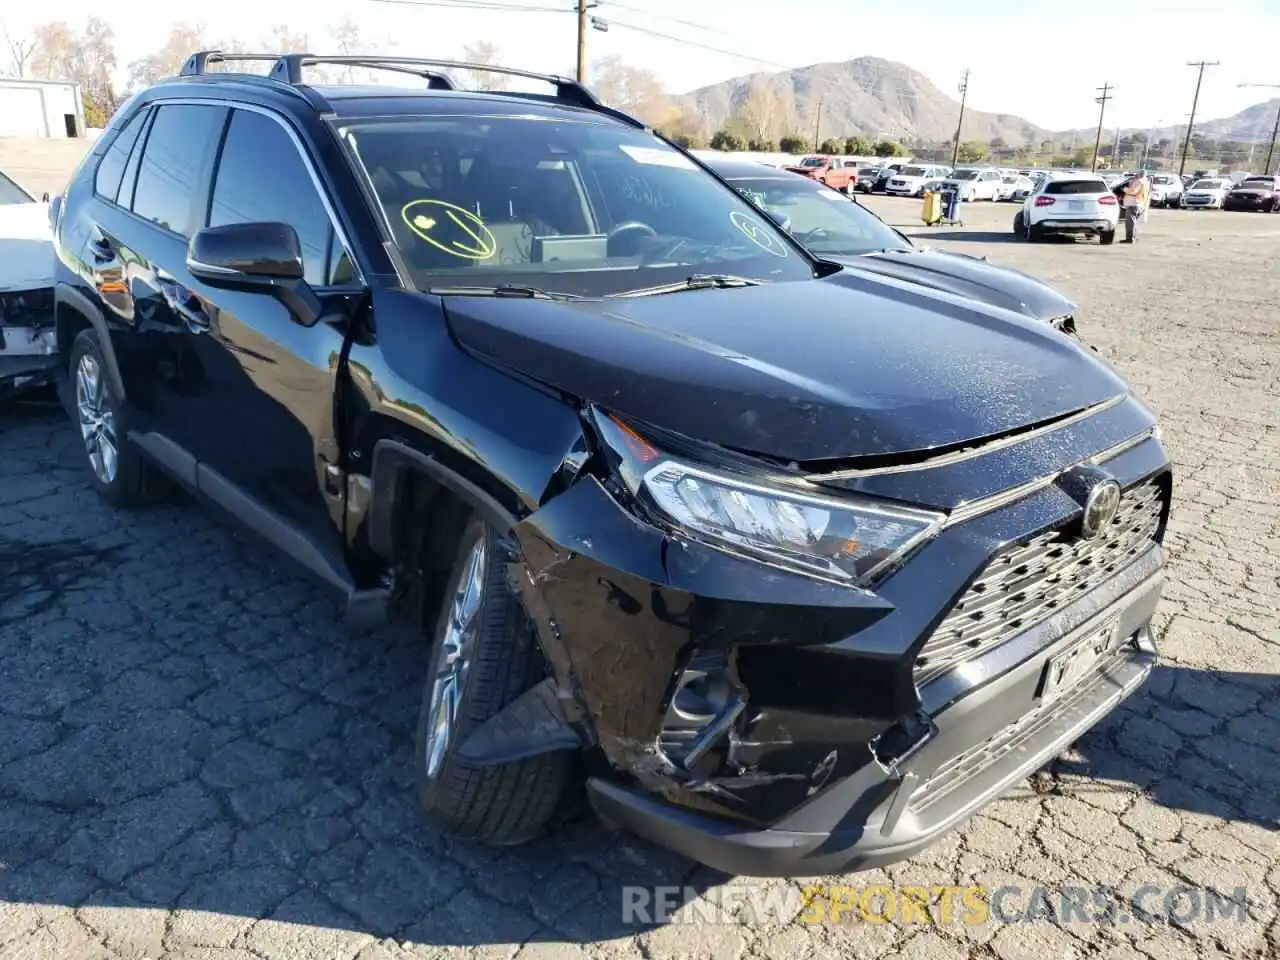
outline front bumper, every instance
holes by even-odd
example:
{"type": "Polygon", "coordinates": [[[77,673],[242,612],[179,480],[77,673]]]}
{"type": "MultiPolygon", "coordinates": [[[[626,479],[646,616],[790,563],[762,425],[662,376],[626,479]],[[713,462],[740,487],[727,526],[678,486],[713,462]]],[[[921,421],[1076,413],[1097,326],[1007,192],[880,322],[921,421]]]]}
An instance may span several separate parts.
{"type": "Polygon", "coordinates": [[[1225,210],[1259,211],[1270,210],[1275,202],[1273,197],[1269,195],[1261,197],[1248,197],[1228,196],[1224,201],[1223,206],[1225,210]]]}
{"type": "MultiPolygon", "coordinates": [[[[753,830],[699,814],[596,777],[587,783],[594,809],[606,820],[729,874],[808,876],[871,868],[909,858],[954,828],[1066,748],[1140,686],[1157,660],[1149,625],[1161,592],[1163,558],[1158,545],[1115,580],[1080,602],[1094,603],[1110,598],[1095,614],[1056,642],[931,716],[938,733],[901,767],[890,771],[871,763],[769,829],[753,830]],[[1116,640],[1090,673],[1046,704],[1037,696],[1051,661],[1105,632],[1116,640]]],[[[971,662],[973,670],[999,670],[1001,660],[1013,658],[1053,624],[1044,624],[971,662]]],[[[924,702],[946,696],[947,675],[922,690],[924,702]]]]}
{"type": "Polygon", "coordinates": [[[51,325],[35,327],[0,325],[0,399],[37,387],[52,383],[58,360],[55,328],[51,325]]]}

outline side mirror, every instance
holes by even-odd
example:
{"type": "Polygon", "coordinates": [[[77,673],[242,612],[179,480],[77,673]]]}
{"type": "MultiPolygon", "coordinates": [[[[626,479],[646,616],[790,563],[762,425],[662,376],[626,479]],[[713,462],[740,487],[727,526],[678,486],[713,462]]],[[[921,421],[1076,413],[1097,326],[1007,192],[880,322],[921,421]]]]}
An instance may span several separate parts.
{"type": "Polygon", "coordinates": [[[189,241],[186,264],[187,269],[195,279],[215,288],[272,295],[280,301],[302,326],[313,326],[320,317],[322,308],[319,300],[305,279],[300,243],[295,230],[289,224],[272,222],[252,222],[205,228],[197,232],[189,241]]]}
{"type": "Polygon", "coordinates": [[[790,218],[783,214],[775,211],[765,211],[770,219],[782,229],[789,233],[791,230],[791,223],[790,218]]]}
{"type": "MultiPolygon", "coordinates": [[[[51,231],[56,234],[62,208],[63,198],[61,194],[53,197],[50,203],[48,214],[49,223],[51,231]]],[[[45,196],[47,199],[48,195],[46,192],[45,196]]]]}

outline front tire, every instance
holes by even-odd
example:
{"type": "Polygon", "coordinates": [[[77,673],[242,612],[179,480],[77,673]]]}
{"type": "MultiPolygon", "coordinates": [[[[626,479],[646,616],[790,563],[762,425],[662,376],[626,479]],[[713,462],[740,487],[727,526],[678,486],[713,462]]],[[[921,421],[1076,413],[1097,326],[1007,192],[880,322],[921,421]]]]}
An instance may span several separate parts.
{"type": "Polygon", "coordinates": [[[571,770],[572,754],[562,751],[491,766],[479,766],[456,757],[457,749],[472,732],[544,677],[545,667],[531,623],[506,577],[507,550],[492,528],[476,516],[467,523],[440,607],[419,718],[415,747],[418,804],[422,815],[432,826],[456,837],[500,845],[523,843],[537,836],[555,812],[571,770]]]}
{"type": "Polygon", "coordinates": [[[138,506],[161,499],[166,487],[164,478],[127,436],[131,421],[131,412],[109,374],[104,350],[95,330],[86,327],[73,339],[69,356],[66,398],[70,413],[80,432],[89,472],[90,484],[102,499],[115,506],[138,506]]]}

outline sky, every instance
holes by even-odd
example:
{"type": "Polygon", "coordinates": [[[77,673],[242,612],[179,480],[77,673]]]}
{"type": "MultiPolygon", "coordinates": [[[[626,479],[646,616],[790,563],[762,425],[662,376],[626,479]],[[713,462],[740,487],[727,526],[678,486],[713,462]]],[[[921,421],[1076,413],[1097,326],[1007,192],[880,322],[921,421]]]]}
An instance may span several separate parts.
{"type": "MultiPolygon", "coordinates": [[[[588,56],[592,60],[611,55],[654,71],[670,92],[678,93],[733,77],[870,55],[901,62],[925,74],[946,93],[955,95],[961,71],[970,69],[969,104],[976,109],[1014,114],[1051,130],[1086,127],[1097,123],[1096,88],[1108,81],[1115,89],[1107,108],[1106,126],[1149,127],[1186,123],[1197,75],[1187,61],[1221,61],[1205,71],[1197,116],[1206,119],[1225,116],[1280,94],[1280,89],[1240,89],[1239,83],[1280,84],[1280,0],[1039,0],[841,0],[807,3],[783,0],[599,0],[590,13],[610,23],[608,31],[588,33],[588,56]]],[[[483,39],[496,44],[501,62],[533,70],[571,74],[576,57],[576,0],[308,0],[144,0],[106,5],[90,0],[49,0],[40,4],[11,5],[1,17],[10,35],[22,35],[38,22],[61,19],[74,26],[97,14],[113,25],[123,81],[126,63],[160,47],[173,20],[202,24],[212,36],[258,39],[276,22],[310,34],[313,53],[324,53],[327,28],[348,16],[358,23],[371,51],[444,58],[459,56],[465,43],[483,39]],[[497,10],[466,6],[495,3],[508,9],[497,10]]]]}

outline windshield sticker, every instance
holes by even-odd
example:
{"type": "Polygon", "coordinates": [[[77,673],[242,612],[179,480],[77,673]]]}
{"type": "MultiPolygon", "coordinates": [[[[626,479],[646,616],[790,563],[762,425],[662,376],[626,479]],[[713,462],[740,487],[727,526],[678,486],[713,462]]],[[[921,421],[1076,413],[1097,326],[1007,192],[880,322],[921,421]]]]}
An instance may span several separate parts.
{"type": "Polygon", "coordinates": [[[788,256],[787,248],[779,238],[762,223],[757,219],[737,211],[732,211],[729,216],[732,223],[753,243],[773,255],[784,258],[788,256]]]}
{"type": "Polygon", "coordinates": [[[673,150],[629,145],[619,145],[619,149],[637,163],[654,166],[660,166],[691,170],[696,169],[696,165],[684,155],[673,150]]]}
{"type": "Polygon", "coordinates": [[[498,245],[491,231],[477,215],[456,204],[434,199],[419,199],[406,204],[402,209],[402,218],[416,236],[445,253],[467,260],[486,260],[494,256],[498,245]]]}

